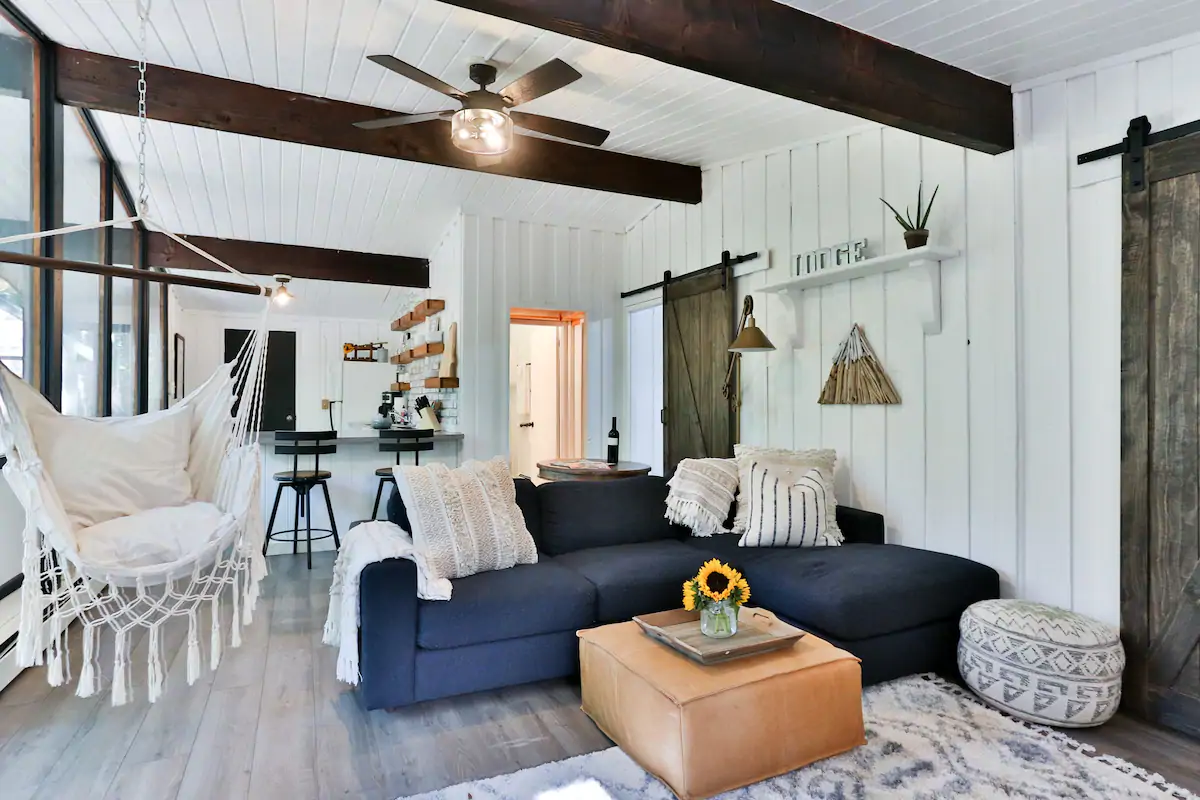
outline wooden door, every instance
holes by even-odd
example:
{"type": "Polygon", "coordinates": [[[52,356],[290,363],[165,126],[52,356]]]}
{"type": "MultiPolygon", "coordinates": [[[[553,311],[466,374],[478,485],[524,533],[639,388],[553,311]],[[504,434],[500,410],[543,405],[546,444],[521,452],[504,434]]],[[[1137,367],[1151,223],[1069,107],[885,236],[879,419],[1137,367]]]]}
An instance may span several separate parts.
{"type": "Polygon", "coordinates": [[[1200,737],[1200,514],[1200,239],[1200,134],[1147,147],[1144,182],[1135,181],[1137,165],[1126,157],[1123,199],[1122,331],[1122,629],[1129,663],[1124,686],[1124,704],[1150,720],[1200,737]]]}
{"type": "MultiPolygon", "coordinates": [[[[263,402],[260,424],[261,431],[296,431],[296,348],[297,336],[295,331],[269,331],[263,389],[263,402]]],[[[238,329],[225,329],[225,359],[227,363],[235,359],[250,334],[250,330],[238,329]]]]}
{"type": "Polygon", "coordinates": [[[667,279],[664,291],[664,471],[669,477],[679,461],[688,458],[732,456],[734,439],[733,406],[722,392],[729,356],[728,348],[734,337],[734,295],[730,272],[728,268],[676,280],[667,279]]]}

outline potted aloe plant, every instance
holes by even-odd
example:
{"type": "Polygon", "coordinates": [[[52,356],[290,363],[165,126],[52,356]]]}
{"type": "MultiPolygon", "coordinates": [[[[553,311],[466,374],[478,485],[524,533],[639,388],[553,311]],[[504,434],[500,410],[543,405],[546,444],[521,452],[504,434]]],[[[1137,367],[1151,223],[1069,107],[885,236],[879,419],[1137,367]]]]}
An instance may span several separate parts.
{"type": "Polygon", "coordinates": [[[904,230],[904,237],[908,249],[912,249],[926,245],[929,237],[929,231],[927,225],[932,207],[939,187],[936,187],[927,205],[923,205],[923,183],[919,185],[916,212],[915,217],[910,216],[907,205],[903,216],[889,203],[881,197],[881,201],[892,212],[896,220],[904,230]]]}

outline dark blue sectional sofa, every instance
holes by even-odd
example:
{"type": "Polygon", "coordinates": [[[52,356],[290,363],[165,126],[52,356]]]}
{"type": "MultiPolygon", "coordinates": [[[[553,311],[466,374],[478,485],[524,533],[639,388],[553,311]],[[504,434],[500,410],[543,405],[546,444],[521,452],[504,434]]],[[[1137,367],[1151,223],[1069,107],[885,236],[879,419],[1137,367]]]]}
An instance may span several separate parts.
{"type": "MultiPolygon", "coordinates": [[[[847,544],[834,548],[738,548],[735,534],[696,539],[664,519],[667,485],[662,477],[643,477],[617,481],[548,483],[536,487],[524,478],[516,481],[518,503],[539,549],[539,563],[454,580],[452,601],[420,601],[416,596],[416,571],[412,562],[394,559],[370,565],[360,575],[360,690],[369,709],[399,707],[426,700],[576,674],[578,666],[576,630],[681,606],[681,586],[710,557],[726,560],[745,574],[753,591],[751,605],[767,608],[783,619],[855,653],[862,661],[864,686],[917,672],[953,669],[960,613],[973,602],[999,596],[998,574],[991,568],[959,557],[885,543],[883,516],[842,506],[837,516],[847,544]]],[[[389,504],[389,519],[407,529],[408,519],[395,492],[389,504]]]]}

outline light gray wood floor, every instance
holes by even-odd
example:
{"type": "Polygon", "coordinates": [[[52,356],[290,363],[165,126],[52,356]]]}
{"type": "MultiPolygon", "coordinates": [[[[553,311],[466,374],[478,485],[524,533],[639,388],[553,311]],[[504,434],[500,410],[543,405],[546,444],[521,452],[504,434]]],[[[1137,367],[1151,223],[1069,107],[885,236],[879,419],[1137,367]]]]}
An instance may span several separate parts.
{"type": "MultiPolygon", "coordinates": [[[[219,799],[395,798],[500,774],[601,749],[611,744],[580,710],[577,684],[557,681],[427,703],[394,712],[365,712],[355,693],[335,679],[335,652],[320,642],[326,612],[333,553],[319,553],[309,573],[301,556],[272,556],[256,620],[239,649],[227,651],[218,671],[187,687],[183,625],[173,626],[165,638],[171,663],[166,693],[153,707],[144,698],[144,648],[135,649],[136,700],[121,708],[110,708],[108,693],[86,700],[74,697],[72,687],[49,688],[40,669],[28,670],[0,694],[0,799],[75,798],[219,799]]],[[[1100,730],[1068,733],[1200,793],[1200,744],[1120,715],[1100,730]]]]}
{"type": "Polygon", "coordinates": [[[112,709],[108,692],[89,700],[74,697],[74,686],[50,689],[40,668],[27,670],[0,695],[0,799],[17,800],[25,798],[270,799],[358,797],[388,800],[594,751],[612,745],[579,709],[578,686],[568,681],[551,682],[429,703],[393,712],[364,710],[354,691],[335,679],[335,650],[321,643],[333,553],[315,553],[312,573],[304,569],[304,556],[273,556],[253,627],[246,629],[242,647],[226,651],[219,668],[190,687],[186,683],[185,625],[172,626],[165,639],[170,665],[166,694],[153,706],[145,700],[144,649],[134,648],[136,702],[112,709]]]}

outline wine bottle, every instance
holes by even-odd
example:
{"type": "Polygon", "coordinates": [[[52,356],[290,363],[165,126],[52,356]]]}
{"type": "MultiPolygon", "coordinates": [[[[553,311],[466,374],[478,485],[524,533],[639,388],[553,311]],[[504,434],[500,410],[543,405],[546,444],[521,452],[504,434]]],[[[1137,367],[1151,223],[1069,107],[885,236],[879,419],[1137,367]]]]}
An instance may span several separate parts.
{"type": "Polygon", "coordinates": [[[616,417],[612,417],[612,426],[607,436],[607,462],[612,465],[617,464],[619,453],[619,435],[616,423],[616,417]]]}

